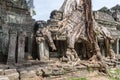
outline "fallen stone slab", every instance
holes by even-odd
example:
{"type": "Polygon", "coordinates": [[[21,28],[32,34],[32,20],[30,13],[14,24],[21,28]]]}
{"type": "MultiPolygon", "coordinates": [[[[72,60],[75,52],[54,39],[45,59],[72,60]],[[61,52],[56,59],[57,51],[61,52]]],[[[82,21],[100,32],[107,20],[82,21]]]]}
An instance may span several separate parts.
{"type": "Polygon", "coordinates": [[[33,78],[23,78],[20,80],[43,80],[43,78],[37,76],[33,78]]]}
{"type": "Polygon", "coordinates": [[[6,69],[8,70],[4,70],[5,74],[5,77],[6,75],[9,79],[10,80],[19,80],[19,74],[16,69],[6,69]]]}
{"type": "Polygon", "coordinates": [[[43,74],[43,76],[50,76],[52,73],[52,69],[44,68],[46,69],[43,69],[41,70],[43,74]]]}
{"type": "Polygon", "coordinates": [[[21,71],[20,72],[20,79],[27,78],[33,78],[37,76],[35,71],[31,70],[32,71],[23,70],[21,71]]]}
{"type": "Polygon", "coordinates": [[[19,80],[19,73],[13,73],[6,75],[9,79],[10,80],[19,80]]]}
{"type": "Polygon", "coordinates": [[[4,76],[0,76],[0,80],[10,80],[8,77],[4,76]]]}
{"type": "Polygon", "coordinates": [[[4,75],[4,70],[2,69],[0,69],[0,75],[4,75]]]}
{"type": "Polygon", "coordinates": [[[41,70],[43,69],[40,67],[35,69],[37,77],[38,76],[42,76],[43,72],[41,70]]]}
{"type": "Polygon", "coordinates": [[[7,75],[14,73],[18,73],[16,69],[7,69],[4,71],[6,76],[7,75]]]}

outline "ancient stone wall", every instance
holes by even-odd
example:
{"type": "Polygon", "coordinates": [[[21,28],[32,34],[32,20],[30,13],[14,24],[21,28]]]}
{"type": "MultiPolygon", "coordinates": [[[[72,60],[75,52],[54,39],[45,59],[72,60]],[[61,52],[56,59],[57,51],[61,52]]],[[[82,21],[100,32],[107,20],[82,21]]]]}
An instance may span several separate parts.
{"type": "Polygon", "coordinates": [[[95,18],[96,19],[98,19],[108,21],[114,21],[114,18],[110,15],[106,13],[98,11],[96,11],[94,12],[95,18]]]}
{"type": "MultiPolygon", "coordinates": [[[[26,32],[26,38],[27,36],[29,40],[26,42],[30,41],[31,42],[31,36],[33,31],[31,30],[33,30],[33,26],[34,20],[33,20],[31,15],[30,17],[30,13],[27,6],[26,0],[0,0],[0,44],[1,42],[0,49],[0,54],[2,54],[7,55],[8,53],[8,45],[10,44],[8,44],[10,37],[9,38],[9,33],[10,31],[14,31],[18,33],[22,31],[25,32],[26,32]]],[[[32,44],[33,43],[29,43],[26,45],[31,44],[31,45],[28,46],[32,46],[32,44]]]]}
{"type": "Polygon", "coordinates": [[[120,22],[120,11],[118,11],[114,12],[114,16],[113,14],[114,19],[118,22],[120,22]]]}
{"type": "Polygon", "coordinates": [[[110,9],[104,7],[97,11],[94,11],[94,15],[95,19],[99,25],[99,26],[103,26],[107,28],[110,32],[114,40],[115,40],[113,45],[112,48],[114,49],[115,53],[119,54],[120,53],[119,50],[119,43],[120,33],[119,35],[120,31],[120,27],[119,29],[120,25],[120,10],[118,10],[120,7],[120,6],[116,6],[110,9]]]}

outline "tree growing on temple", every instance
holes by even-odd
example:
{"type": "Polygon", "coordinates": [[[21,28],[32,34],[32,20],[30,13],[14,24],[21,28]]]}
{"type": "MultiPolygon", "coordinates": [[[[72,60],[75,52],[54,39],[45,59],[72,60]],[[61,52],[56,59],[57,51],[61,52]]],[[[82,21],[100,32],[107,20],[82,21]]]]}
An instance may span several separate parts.
{"type": "MultiPolygon", "coordinates": [[[[107,56],[114,60],[115,57],[114,52],[111,47],[111,42],[112,38],[108,30],[102,26],[98,26],[98,25],[94,19],[92,9],[92,0],[65,0],[62,6],[59,11],[62,12],[63,12],[63,19],[60,21],[58,21],[58,29],[56,29],[56,33],[57,37],[63,33],[65,32],[66,34],[67,48],[65,56],[67,57],[68,61],[76,61],[80,59],[77,52],[76,53],[75,47],[75,43],[79,42],[83,43],[84,47],[84,52],[81,54],[85,54],[87,55],[87,59],[93,62],[102,62],[102,64],[104,64],[103,57],[101,53],[100,48],[98,44],[98,36],[101,35],[103,36],[105,40],[106,52],[107,56]]],[[[56,50],[56,49],[52,36],[52,32],[54,31],[55,33],[55,30],[51,29],[52,28],[48,25],[47,27],[42,29],[43,30],[38,31],[38,35],[40,31],[41,34],[42,32],[42,36],[49,42],[50,47],[54,50],[56,50]]]]}

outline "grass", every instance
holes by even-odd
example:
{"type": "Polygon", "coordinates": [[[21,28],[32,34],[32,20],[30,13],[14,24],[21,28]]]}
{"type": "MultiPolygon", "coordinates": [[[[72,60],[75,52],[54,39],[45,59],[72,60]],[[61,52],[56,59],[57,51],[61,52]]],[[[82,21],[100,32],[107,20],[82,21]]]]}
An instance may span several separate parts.
{"type": "Polygon", "coordinates": [[[110,75],[111,75],[109,80],[120,80],[120,69],[116,69],[114,70],[109,70],[110,75]]]}
{"type": "Polygon", "coordinates": [[[72,80],[87,80],[87,78],[71,78],[73,79],[69,79],[72,80]]]}

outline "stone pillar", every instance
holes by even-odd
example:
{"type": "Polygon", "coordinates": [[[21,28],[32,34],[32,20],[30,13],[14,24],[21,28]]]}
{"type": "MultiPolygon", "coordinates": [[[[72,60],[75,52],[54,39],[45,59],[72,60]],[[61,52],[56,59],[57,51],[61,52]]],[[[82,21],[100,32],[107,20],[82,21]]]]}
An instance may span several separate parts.
{"type": "Polygon", "coordinates": [[[25,32],[21,32],[18,37],[18,51],[17,62],[20,63],[24,62],[25,58],[25,37],[26,33],[25,32]]]}
{"type": "Polygon", "coordinates": [[[48,45],[44,40],[42,41],[38,44],[38,52],[39,58],[41,61],[48,60],[49,60],[49,50],[48,45]]]}
{"type": "Polygon", "coordinates": [[[9,44],[8,55],[7,64],[14,64],[16,62],[15,58],[16,48],[17,34],[16,32],[10,32],[10,37],[9,41],[10,39],[9,44]]]}
{"type": "Polygon", "coordinates": [[[40,60],[44,60],[44,41],[42,41],[42,42],[38,44],[38,55],[40,60]]]}
{"type": "Polygon", "coordinates": [[[49,52],[49,48],[47,42],[43,43],[45,44],[44,52],[45,50],[44,55],[44,56],[46,60],[49,60],[49,55],[50,57],[49,52]]]}
{"type": "Polygon", "coordinates": [[[117,39],[116,42],[116,53],[119,54],[119,39],[117,39]]]}

